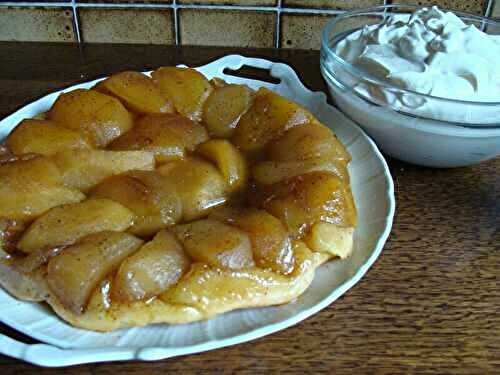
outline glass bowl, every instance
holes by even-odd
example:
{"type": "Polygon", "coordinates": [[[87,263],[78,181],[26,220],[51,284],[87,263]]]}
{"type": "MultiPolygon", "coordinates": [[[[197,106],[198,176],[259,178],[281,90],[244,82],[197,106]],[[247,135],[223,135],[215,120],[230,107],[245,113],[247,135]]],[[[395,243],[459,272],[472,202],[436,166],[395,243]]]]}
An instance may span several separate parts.
{"type": "MultiPolygon", "coordinates": [[[[362,126],[386,153],[399,159],[421,165],[436,167],[454,167],[468,165],[492,158],[500,154],[500,102],[477,102],[448,99],[424,94],[401,88],[380,79],[346,61],[335,52],[335,46],[342,39],[366,25],[379,23],[390,15],[398,14],[403,17],[412,13],[421,7],[406,5],[385,5],[341,14],[330,21],[322,31],[320,68],[332,97],[338,108],[362,126]],[[359,87],[367,87],[383,95],[384,101],[365,94],[359,87]],[[384,99],[389,96],[397,99],[390,101],[384,99]]],[[[472,24],[489,34],[500,35],[500,23],[487,18],[460,12],[453,12],[468,24],[472,24]]]]}

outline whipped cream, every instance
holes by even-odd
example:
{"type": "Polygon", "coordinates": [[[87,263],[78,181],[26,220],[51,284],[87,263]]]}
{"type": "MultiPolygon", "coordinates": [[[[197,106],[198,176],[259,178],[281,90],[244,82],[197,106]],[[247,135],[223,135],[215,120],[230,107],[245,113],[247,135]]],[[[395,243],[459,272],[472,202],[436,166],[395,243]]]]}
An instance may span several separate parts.
{"type": "MultiPolygon", "coordinates": [[[[466,24],[452,12],[444,12],[434,5],[432,8],[421,8],[411,15],[397,15],[388,17],[380,24],[368,25],[344,38],[335,47],[335,52],[346,61],[375,77],[379,80],[400,88],[435,97],[473,102],[490,103],[500,103],[500,36],[489,35],[472,25],[466,24]]],[[[363,81],[352,85],[357,92],[379,104],[388,105],[407,112],[436,119],[469,123],[485,123],[500,122],[500,107],[468,104],[452,104],[417,95],[405,94],[363,81]]]]}

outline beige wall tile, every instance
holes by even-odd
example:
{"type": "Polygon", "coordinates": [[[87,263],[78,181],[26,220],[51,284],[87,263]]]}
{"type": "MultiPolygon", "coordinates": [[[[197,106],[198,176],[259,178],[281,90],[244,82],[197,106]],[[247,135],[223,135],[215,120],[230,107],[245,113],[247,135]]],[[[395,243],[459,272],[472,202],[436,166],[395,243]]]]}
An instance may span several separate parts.
{"type": "Polygon", "coordinates": [[[495,18],[499,18],[500,20],[500,0],[494,0],[494,2],[491,17],[495,18]]]}
{"type": "Polygon", "coordinates": [[[281,21],[281,28],[280,47],[285,48],[312,49],[320,49],[320,35],[321,31],[327,22],[333,18],[332,16],[312,15],[282,14],[281,21]]]}
{"type": "Polygon", "coordinates": [[[333,9],[350,9],[368,7],[375,6],[383,4],[383,0],[283,0],[283,6],[288,7],[299,7],[333,9]]]}
{"type": "MultiPolygon", "coordinates": [[[[167,4],[167,5],[172,3],[172,0],[76,0],[77,3],[129,3],[156,3],[167,4]]],[[[66,1],[72,1],[70,0],[63,0],[66,1]]],[[[59,0],[54,0],[57,1],[59,0]]]]}
{"type": "Polygon", "coordinates": [[[442,8],[446,9],[463,11],[471,13],[479,14],[483,14],[486,7],[487,0],[398,0],[397,3],[404,4],[417,4],[423,6],[437,5],[442,8]]]}
{"type": "Polygon", "coordinates": [[[196,4],[227,5],[231,5],[252,6],[256,5],[261,6],[274,6],[277,4],[277,0],[178,0],[177,3],[184,4],[196,4]]]}
{"type": "Polygon", "coordinates": [[[0,8],[0,41],[38,41],[61,42],[72,42],[76,41],[73,23],[73,17],[72,10],[68,8],[22,8],[0,8]]]}
{"type": "Polygon", "coordinates": [[[173,29],[172,11],[168,9],[142,9],[138,8],[120,9],[92,8],[83,8],[79,10],[79,17],[81,29],[81,37],[84,42],[97,43],[134,43],[157,44],[173,44],[175,40],[173,29]]]}
{"type": "Polygon", "coordinates": [[[172,0],[76,0],[77,3],[129,3],[152,3],[171,4],[172,0]]]}
{"type": "MultiPolygon", "coordinates": [[[[281,20],[281,25],[280,48],[286,48],[309,49],[320,49],[321,43],[321,32],[328,21],[332,20],[335,16],[321,15],[283,13],[281,20]]],[[[335,30],[337,32],[354,29],[369,24],[374,24],[380,22],[380,18],[376,17],[357,17],[355,20],[349,19],[344,20],[335,30]]]]}
{"type": "Polygon", "coordinates": [[[187,45],[239,46],[248,47],[273,47],[275,39],[276,25],[275,13],[271,12],[241,11],[233,11],[197,9],[181,9],[179,13],[180,37],[181,44],[187,45]]]}

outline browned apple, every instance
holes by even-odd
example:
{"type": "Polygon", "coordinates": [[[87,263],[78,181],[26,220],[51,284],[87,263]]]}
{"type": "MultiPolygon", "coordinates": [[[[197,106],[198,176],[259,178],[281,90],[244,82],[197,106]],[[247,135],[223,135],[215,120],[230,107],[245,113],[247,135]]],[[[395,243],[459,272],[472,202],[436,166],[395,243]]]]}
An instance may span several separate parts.
{"type": "Polygon", "coordinates": [[[145,244],[134,254],[125,260],[121,265],[113,281],[111,291],[111,296],[114,300],[127,303],[139,300],[146,300],[156,296],[163,292],[176,283],[189,268],[190,261],[180,244],[171,233],[163,230],[156,235],[153,240],[145,244]]]}
{"type": "Polygon", "coordinates": [[[164,162],[179,159],[185,156],[185,151],[193,151],[197,145],[208,139],[208,134],[203,126],[184,117],[176,114],[164,114],[162,115],[151,115],[142,117],[133,129],[114,141],[109,147],[111,150],[145,150],[154,153],[157,162],[164,162]]]}
{"type": "Polygon", "coordinates": [[[193,69],[188,68],[166,67],[161,67],[152,73],[153,80],[159,87],[163,94],[172,100],[177,111],[184,116],[196,121],[201,121],[201,117],[203,105],[213,89],[208,80],[200,73],[193,69]]]}
{"type": "Polygon", "coordinates": [[[291,129],[284,133],[283,136],[268,145],[267,150],[268,157],[272,160],[279,161],[294,161],[311,159],[316,158],[329,158],[338,161],[342,161],[346,163],[350,161],[350,156],[344,146],[340,143],[331,130],[318,122],[312,122],[291,129]]]}
{"type": "Polygon", "coordinates": [[[77,131],[86,137],[95,147],[104,147],[114,139],[131,129],[133,125],[133,117],[117,99],[94,90],[77,89],[60,95],[48,113],[48,119],[56,122],[69,129],[77,131]]]}
{"type": "Polygon", "coordinates": [[[337,176],[343,181],[348,181],[348,174],[346,162],[330,158],[325,158],[319,157],[309,159],[293,161],[267,161],[261,162],[253,166],[252,172],[255,182],[259,185],[270,185],[286,179],[304,174],[318,171],[329,172],[337,176]]]}
{"type": "Polygon", "coordinates": [[[313,172],[288,179],[261,189],[260,193],[254,197],[255,203],[265,208],[268,212],[277,217],[285,224],[291,234],[295,236],[300,236],[306,233],[312,224],[321,220],[343,226],[355,226],[356,216],[354,207],[350,202],[352,198],[339,178],[327,172],[313,172]]]}
{"type": "Polygon", "coordinates": [[[182,204],[177,190],[172,182],[168,178],[153,171],[131,171],[124,174],[108,178],[93,188],[89,195],[94,197],[110,199],[120,203],[131,210],[136,216],[134,223],[128,231],[139,236],[151,236],[161,229],[179,222],[182,215],[182,204]]]}
{"type": "Polygon", "coordinates": [[[325,257],[318,253],[312,253],[303,242],[297,241],[293,245],[298,265],[290,275],[281,275],[265,269],[256,268],[237,270],[216,268],[202,263],[194,263],[188,273],[174,286],[170,288],[160,296],[162,300],[170,304],[185,306],[192,306],[204,312],[206,316],[212,316],[238,308],[275,305],[288,302],[299,296],[310,284],[314,276],[314,270],[317,264],[325,257]]]}
{"type": "Polygon", "coordinates": [[[251,241],[254,258],[257,265],[263,268],[268,268],[275,272],[283,274],[288,274],[293,271],[295,260],[289,235],[284,226],[279,220],[265,211],[252,208],[237,208],[226,206],[214,211],[209,217],[214,219],[223,221],[242,230],[249,235],[251,241]]]}
{"type": "Polygon", "coordinates": [[[332,255],[337,256],[343,259],[347,258],[351,254],[353,247],[353,239],[354,227],[345,227],[330,223],[324,222],[316,222],[311,228],[310,232],[305,236],[304,240],[310,248],[310,249],[314,251],[328,253],[332,255]]]}
{"type": "Polygon", "coordinates": [[[241,118],[237,125],[232,138],[235,145],[243,151],[253,155],[257,154],[262,152],[268,143],[279,138],[282,134],[293,127],[316,121],[310,113],[295,103],[265,88],[262,88],[257,91],[253,104],[249,109],[241,118]]]}
{"type": "Polygon", "coordinates": [[[17,242],[22,234],[26,228],[26,225],[22,221],[13,219],[9,219],[4,217],[0,217],[0,255],[2,250],[8,254],[15,252],[17,252],[16,246],[17,242]]]}
{"type": "Polygon", "coordinates": [[[132,71],[126,71],[114,75],[98,83],[95,89],[106,94],[116,97],[123,102],[126,107],[135,112],[140,114],[161,113],[168,113],[173,112],[173,106],[170,100],[160,92],[160,90],[154,83],[151,78],[141,73],[132,71]]]}
{"type": "Polygon", "coordinates": [[[117,231],[123,231],[130,227],[133,223],[134,215],[130,210],[118,203],[107,199],[90,199],[79,203],[63,205],[53,208],[33,222],[25,232],[18,244],[19,250],[28,253],[43,249],[73,244],[81,238],[89,234],[108,230],[117,231]]]}
{"type": "Polygon", "coordinates": [[[212,139],[200,145],[197,149],[197,153],[215,163],[225,180],[228,187],[227,191],[232,192],[243,189],[247,185],[248,169],[247,162],[239,150],[228,141],[219,139],[212,139]]]}
{"type": "Polygon", "coordinates": [[[86,191],[108,177],[131,170],[150,170],[154,169],[155,163],[153,153],[146,151],[119,151],[97,150],[67,150],[58,153],[52,157],[61,173],[63,181],[66,186],[86,191]]]}
{"type": "Polygon", "coordinates": [[[207,215],[212,209],[224,203],[227,199],[225,191],[227,186],[220,172],[210,163],[201,159],[192,157],[166,164],[156,169],[159,173],[169,178],[176,187],[181,199],[183,210],[183,220],[188,221],[200,218],[207,215]]]}
{"type": "Polygon", "coordinates": [[[214,89],[218,89],[226,86],[229,85],[227,82],[222,79],[217,77],[213,77],[209,82],[214,89]]]}
{"type": "Polygon", "coordinates": [[[91,295],[103,278],[117,269],[123,260],[135,252],[143,244],[141,240],[128,233],[106,231],[83,237],[81,241],[65,249],[59,254],[51,259],[48,264],[47,279],[51,292],[57,297],[61,304],[76,314],[82,313],[91,295]]]}
{"type": "Polygon", "coordinates": [[[203,122],[206,126],[210,134],[214,137],[227,138],[231,137],[240,118],[248,109],[252,104],[254,92],[247,85],[227,84],[214,90],[205,102],[202,116],[203,122]]]}
{"type": "Polygon", "coordinates": [[[49,159],[45,157],[35,157],[30,159],[21,159],[6,163],[0,165],[0,217],[21,220],[30,220],[42,214],[49,209],[62,204],[78,202],[84,199],[86,196],[79,191],[63,186],[61,175],[55,164],[49,159]]]}
{"type": "Polygon", "coordinates": [[[49,156],[54,154],[59,151],[66,149],[90,149],[90,145],[80,133],[60,126],[54,122],[46,120],[25,119],[10,133],[6,141],[8,147],[15,155],[19,155],[32,153],[49,156]]]}
{"type": "Polygon", "coordinates": [[[248,235],[235,227],[225,224],[220,221],[211,219],[203,219],[186,224],[174,226],[171,230],[183,245],[185,250],[194,261],[203,262],[216,267],[225,267],[233,269],[237,269],[254,266],[250,240],[248,235]]]}

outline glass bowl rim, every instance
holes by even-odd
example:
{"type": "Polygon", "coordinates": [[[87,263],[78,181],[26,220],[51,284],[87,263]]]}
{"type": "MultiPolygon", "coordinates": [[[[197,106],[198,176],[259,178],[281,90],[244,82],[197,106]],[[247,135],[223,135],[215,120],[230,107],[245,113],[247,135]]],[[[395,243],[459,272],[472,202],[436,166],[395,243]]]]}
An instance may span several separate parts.
{"type": "MultiPolygon", "coordinates": [[[[385,15],[386,11],[399,8],[406,8],[409,10],[417,10],[425,7],[419,5],[395,4],[391,4],[359,9],[342,13],[336,16],[326,24],[321,33],[321,51],[326,53],[344,68],[356,77],[361,78],[365,81],[385,88],[389,90],[394,90],[406,94],[413,95],[427,99],[444,103],[450,103],[486,107],[493,107],[500,106],[500,101],[496,102],[487,102],[460,100],[447,98],[420,93],[409,89],[404,89],[400,87],[381,80],[369,73],[348,62],[334,52],[329,43],[331,33],[334,27],[343,20],[360,16],[368,16],[372,13],[378,13],[378,15],[385,15]]],[[[490,18],[460,11],[451,11],[456,15],[462,19],[475,21],[495,26],[500,29],[500,22],[490,18]]],[[[440,8],[441,11],[447,12],[452,10],[440,8]]],[[[337,75],[325,66],[332,74],[337,75]]],[[[322,53],[321,60],[325,59],[322,53]]]]}

